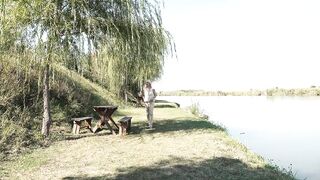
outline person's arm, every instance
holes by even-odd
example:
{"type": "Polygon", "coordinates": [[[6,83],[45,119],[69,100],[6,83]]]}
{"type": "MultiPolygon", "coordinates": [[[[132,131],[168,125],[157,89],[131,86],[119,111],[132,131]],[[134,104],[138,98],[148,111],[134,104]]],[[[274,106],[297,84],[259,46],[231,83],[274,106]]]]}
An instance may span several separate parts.
{"type": "Polygon", "coordinates": [[[157,96],[157,94],[154,88],[153,90],[152,88],[154,96],[154,101],[157,96]]]}
{"type": "Polygon", "coordinates": [[[145,97],[144,90],[143,88],[140,92],[140,95],[142,96],[140,96],[143,102],[144,102],[145,97]]]}

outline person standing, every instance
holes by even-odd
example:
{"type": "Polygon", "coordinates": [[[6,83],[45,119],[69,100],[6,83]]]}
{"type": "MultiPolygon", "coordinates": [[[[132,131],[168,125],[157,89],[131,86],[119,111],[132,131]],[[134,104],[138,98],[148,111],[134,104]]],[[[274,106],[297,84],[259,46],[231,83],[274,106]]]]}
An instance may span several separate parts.
{"type": "Polygon", "coordinates": [[[145,85],[144,86],[142,91],[142,95],[146,109],[148,124],[149,124],[149,128],[152,129],[153,127],[153,111],[154,107],[155,99],[157,95],[156,90],[152,88],[151,81],[146,81],[145,85]]]}

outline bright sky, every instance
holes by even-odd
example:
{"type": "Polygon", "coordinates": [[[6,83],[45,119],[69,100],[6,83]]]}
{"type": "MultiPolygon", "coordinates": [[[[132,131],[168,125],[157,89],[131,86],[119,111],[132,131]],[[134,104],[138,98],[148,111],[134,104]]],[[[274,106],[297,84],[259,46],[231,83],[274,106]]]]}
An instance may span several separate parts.
{"type": "Polygon", "coordinates": [[[320,0],[315,0],[165,0],[165,6],[162,13],[164,26],[172,35],[176,43],[178,59],[166,58],[164,73],[161,79],[152,85],[159,91],[165,90],[188,89],[223,90],[242,90],[258,88],[262,89],[275,87],[294,88],[301,87],[320,86],[320,69],[319,65],[320,59],[320,0]]]}

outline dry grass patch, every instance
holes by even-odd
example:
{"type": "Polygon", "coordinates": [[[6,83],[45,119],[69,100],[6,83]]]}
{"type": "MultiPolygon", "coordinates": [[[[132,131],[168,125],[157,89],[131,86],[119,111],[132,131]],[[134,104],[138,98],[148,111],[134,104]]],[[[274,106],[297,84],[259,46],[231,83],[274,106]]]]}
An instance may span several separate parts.
{"type": "MultiPolygon", "coordinates": [[[[170,108],[161,108],[155,109],[155,131],[149,131],[145,129],[146,121],[144,109],[140,108],[131,108],[123,109],[119,108],[119,115],[129,115],[133,117],[133,123],[132,132],[128,135],[124,137],[110,135],[108,130],[101,131],[101,135],[82,137],[53,143],[50,147],[43,149],[38,149],[31,153],[5,165],[3,172],[7,172],[6,178],[11,179],[292,179],[292,177],[287,175],[275,168],[268,166],[263,159],[247,150],[245,147],[232,140],[223,129],[208,122],[197,118],[190,113],[185,112],[180,109],[170,108]],[[30,160],[36,160],[29,165],[30,160]]],[[[120,116],[113,118],[116,120],[122,117],[120,116]]]]}

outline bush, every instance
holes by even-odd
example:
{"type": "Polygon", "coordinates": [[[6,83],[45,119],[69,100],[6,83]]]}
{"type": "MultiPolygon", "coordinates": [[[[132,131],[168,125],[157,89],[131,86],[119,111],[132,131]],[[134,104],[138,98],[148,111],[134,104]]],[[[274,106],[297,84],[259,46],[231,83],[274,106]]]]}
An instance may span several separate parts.
{"type": "Polygon", "coordinates": [[[0,129],[0,152],[1,150],[0,158],[3,159],[6,155],[14,153],[19,153],[23,149],[30,146],[41,145],[42,143],[42,138],[39,129],[40,125],[40,121],[33,117],[30,113],[29,109],[26,108],[22,110],[19,108],[15,109],[10,109],[0,116],[0,122],[1,120],[0,129]]]}
{"type": "Polygon", "coordinates": [[[34,69],[31,64],[23,64],[24,60],[18,60],[11,57],[2,55],[0,58],[0,80],[1,84],[0,89],[0,157],[1,159],[10,153],[15,153],[30,145],[41,144],[37,132],[39,132],[40,122],[37,117],[37,116],[41,110],[41,105],[38,90],[38,78],[35,67],[34,69]]]}

